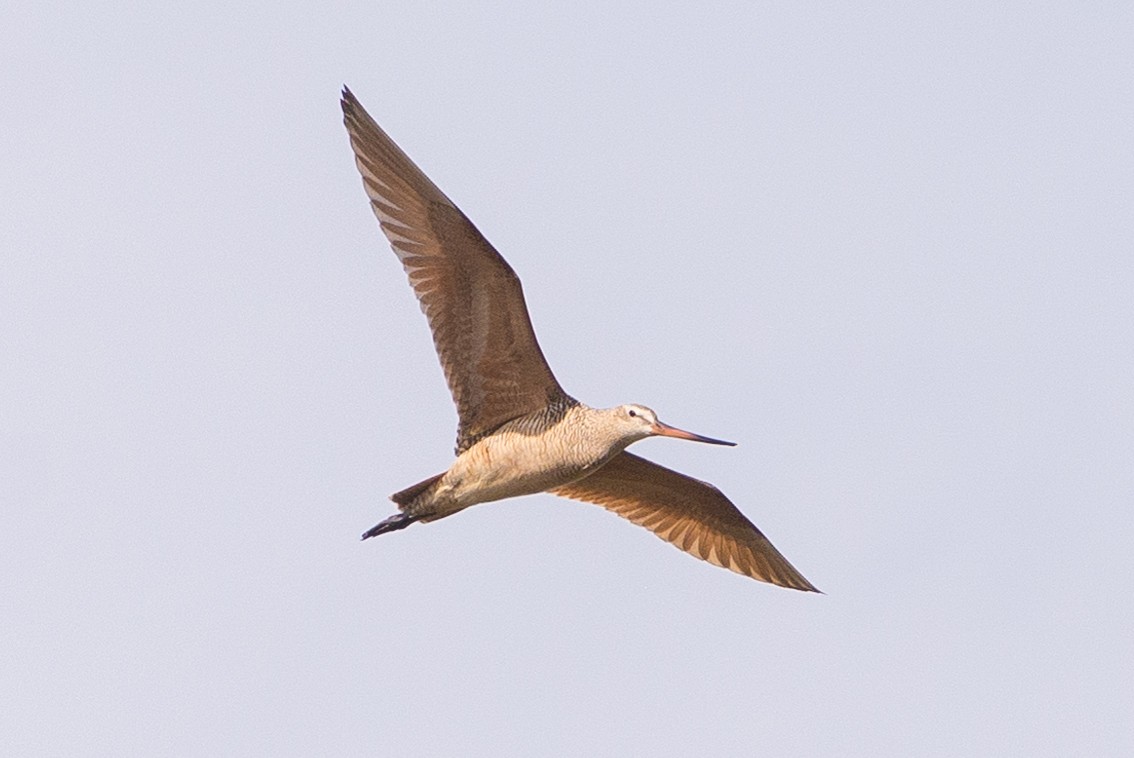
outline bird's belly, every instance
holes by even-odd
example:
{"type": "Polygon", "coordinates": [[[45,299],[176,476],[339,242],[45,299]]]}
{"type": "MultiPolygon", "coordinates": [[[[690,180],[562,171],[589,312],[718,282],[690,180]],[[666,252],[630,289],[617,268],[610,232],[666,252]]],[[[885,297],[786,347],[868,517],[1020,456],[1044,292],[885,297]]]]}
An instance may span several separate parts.
{"type": "Polygon", "coordinates": [[[583,451],[555,444],[554,440],[516,434],[505,434],[484,439],[460,456],[444,477],[446,484],[451,486],[449,493],[454,505],[465,507],[478,503],[542,492],[577,480],[599,467],[610,456],[588,454],[583,451]]]}

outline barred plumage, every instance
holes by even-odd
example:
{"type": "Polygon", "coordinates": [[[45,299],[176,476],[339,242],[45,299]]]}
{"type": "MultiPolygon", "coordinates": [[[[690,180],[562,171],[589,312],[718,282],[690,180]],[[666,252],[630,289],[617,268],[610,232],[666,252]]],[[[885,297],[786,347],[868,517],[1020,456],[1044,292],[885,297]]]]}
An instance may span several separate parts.
{"type": "Polygon", "coordinates": [[[493,429],[474,436],[459,437],[455,451],[455,455],[460,455],[475,445],[479,441],[505,430],[526,434],[539,434],[562,421],[570,410],[581,404],[563,392],[556,397],[550,400],[548,404],[535,411],[507,421],[493,429]]]}
{"type": "Polygon", "coordinates": [[[595,503],[651,531],[690,554],[749,577],[795,589],[816,591],[718,489],[625,452],[627,446],[648,436],[666,436],[718,444],[731,444],[683,431],[659,422],[653,410],[635,404],[595,410],[566,395],[553,375],[536,340],[517,275],[474,226],[376,124],[349,90],[343,89],[342,107],[351,145],[373,212],[403,267],[425,313],[458,414],[457,458],[448,470],[392,495],[401,512],[368,529],[362,539],[404,528],[418,521],[433,521],[479,503],[543,491],[595,503]]]}

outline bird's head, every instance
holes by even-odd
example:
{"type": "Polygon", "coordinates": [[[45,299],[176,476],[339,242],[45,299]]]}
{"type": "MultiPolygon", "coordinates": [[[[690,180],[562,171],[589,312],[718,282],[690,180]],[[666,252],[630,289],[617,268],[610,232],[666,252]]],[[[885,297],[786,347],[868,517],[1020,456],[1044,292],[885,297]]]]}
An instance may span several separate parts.
{"type": "Polygon", "coordinates": [[[656,413],[650,408],[635,404],[625,404],[610,410],[617,427],[622,433],[624,438],[632,442],[653,436],[663,436],[695,441],[711,444],[734,446],[736,443],[710,438],[670,426],[658,420],[656,413]]]}

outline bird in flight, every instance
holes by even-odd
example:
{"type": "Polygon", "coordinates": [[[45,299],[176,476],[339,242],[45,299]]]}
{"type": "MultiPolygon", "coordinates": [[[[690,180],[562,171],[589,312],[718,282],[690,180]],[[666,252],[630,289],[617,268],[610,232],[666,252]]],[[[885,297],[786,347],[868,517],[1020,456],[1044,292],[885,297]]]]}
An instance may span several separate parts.
{"type": "Polygon", "coordinates": [[[663,436],[718,445],[735,444],[681,430],[659,421],[654,411],[636,403],[598,410],[575,400],[560,387],[538,346],[517,274],[472,223],[378,126],[347,87],[341,100],[345,124],[366,194],[383,232],[400,261],[428,321],[438,355],[459,416],[455,461],[447,470],[390,496],[400,511],[363,533],[363,539],[404,528],[417,521],[431,522],[480,503],[542,492],[596,504],[645,528],[693,556],[757,580],[797,590],[818,591],[716,487],[626,452],[629,445],[646,437],[663,436]]]}

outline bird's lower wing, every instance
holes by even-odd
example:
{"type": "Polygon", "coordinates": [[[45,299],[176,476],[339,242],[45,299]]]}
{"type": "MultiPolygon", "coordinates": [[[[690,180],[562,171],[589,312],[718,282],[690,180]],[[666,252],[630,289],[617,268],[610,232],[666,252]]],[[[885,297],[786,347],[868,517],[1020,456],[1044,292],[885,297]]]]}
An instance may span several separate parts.
{"type": "Polygon", "coordinates": [[[653,532],[658,536],[694,556],[754,579],[797,590],[818,591],[780,553],[760,531],[714,486],[671,470],[623,451],[596,472],[577,482],[552,490],[554,494],[599,505],[653,532]]]}

